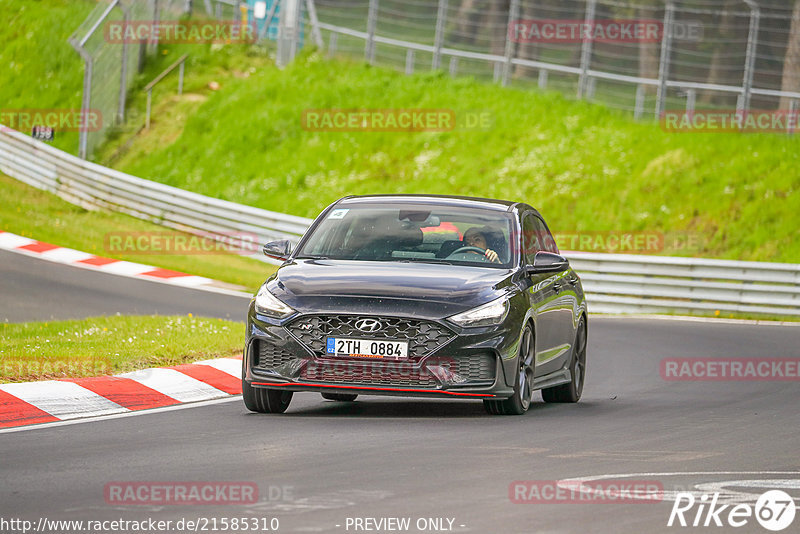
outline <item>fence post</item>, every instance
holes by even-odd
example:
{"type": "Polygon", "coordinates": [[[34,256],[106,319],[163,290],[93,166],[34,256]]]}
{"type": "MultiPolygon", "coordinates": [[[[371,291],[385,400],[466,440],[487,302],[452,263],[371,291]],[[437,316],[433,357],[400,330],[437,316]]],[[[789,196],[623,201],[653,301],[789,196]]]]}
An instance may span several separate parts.
{"type": "Polygon", "coordinates": [[[306,0],[306,7],[309,14],[309,20],[311,24],[312,32],[316,46],[321,50],[323,49],[324,43],[319,25],[319,21],[315,5],[314,0],[306,0]]]}
{"type": "Polygon", "coordinates": [[[85,62],[84,69],[84,74],[83,91],[81,116],[83,121],[83,126],[80,131],[79,138],[79,158],[86,160],[88,156],[88,130],[86,127],[86,120],[91,108],[92,77],[93,71],[93,59],[82,47],[79,51],[85,62]]]}
{"type": "Polygon", "coordinates": [[[548,80],[548,71],[545,69],[539,69],[538,78],[538,87],[543,90],[546,89],[548,80]]]}
{"type": "MultiPolygon", "coordinates": [[[[579,79],[577,98],[581,100],[586,92],[587,74],[591,60],[593,45],[593,39],[582,38],[582,44],[580,66],[581,71],[579,79]]],[[[596,7],[596,0],[588,0],[585,15],[585,23],[587,28],[592,28],[595,19],[596,7]]]]}
{"type": "Polygon", "coordinates": [[[292,6],[294,10],[293,22],[294,20],[290,52],[290,57],[292,61],[295,58],[300,48],[300,35],[302,28],[302,4],[301,0],[295,0],[292,6]]]}
{"type": "Polygon", "coordinates": [[[519,19],[520,0],[511,0],[509,11],[509,17],[505,32],[506,38],[504,58],[504,63],[502,77],[502,86],[507,86],[510,80],[512,60],[515,48],[515,43],[509,34],[509,29],[515,20],[519,19]]]}
{"type": "MultiPolygon", "coordinates": [[[[122,44],[121,71],[117,121],[119,124],[124,123],[126,111],[127,83],[127,78],[129,47],[128,39],[124,39],[122,44]]],[[[123,12],[123,20],[126,28],[130,21],[130,9],[121,3],[119,5],[123,12]]]]}
{"type": "Polygon", "coordinates": [[[445,23],[447,8],[447,0],[439,0],[435,32],[434,48],[432,60],[432,69],[435,70],[440,68],[441,62],[441,51],[443,47],[445,23]]]}
{"type": "Polygon", "coordinates": [[[742,92],[742,96],[739,102],[737,112],[748,111],[750,107],[751,93],[753,81],[756,56],[756,52],[758,41],[758,33],[760,21],[760,10],[758,4],[753,0],[743,0],[751,10],[750,18],[744,72],[742,92]]]}
{"type": "Polygon", "coordinates": [[[659,69],[659,83],[657,92],[656,113],[655,111],[656,119],[660,119],[663,112],[666,98],[667,88],[667,81],[669,74],[669,65],[671,53],[674,12],[675,7],[672,1],[668,0],[666,5],[664,17],[659,69]]]}
{"type": "Polygon", "coordinates": [[[178,94],[182,96],[184,82],[185,66],[185,60],[181,62],[179,69],[179,75],[178,94]]]}
{"type": "Polygon", "coordinates": [[[693,88],[688,89],[686,94],[687,98],[686,105],[686,111],[690,116],[694,112],[696,103],[696,90],[693,88]]]}
{"type": "Polygon", "coordinates": [[[146,116],[146,129],[150,128],[151,111],[152,101],[152,88],[147,93],[146,116]]]}
{"type": "Polygon", "coordinates": [[[335,32],[331,32],[329,35],[328,53],[328,57],[331,58],[334,56],[337,44],[338,34],[335,32]]]}
{"type": "Polygon", "coordinates": [[[646,89],[644,85],[641,84],[637,85],[635,100],[634,115],[634,119],[636,120],[640,119],[643,114],[644,108],[644,104],[646,93],[646,89]]]}
{"type": "Polygon", "coordinates": [[[409,75],[413,74],[414,68],[415,54],[413,49],[408,49],[406,53],[405,74],[409,75]]]}
{"type": "Polygon", "coordinates": [[[369,0],[369,3],[367,19],[367,37],[365,43],[365,60],[369,63],[374,64],[375,45],[374,41],[377,21],[378,0],[369,0]]]}
{"type": "Polygon", "coordinates": [[[454,56],[453,55],[450,59],[449,66],[449,75],[454,78],[457,74],[458,64],[458,57],[454,56]]]}
{"type": "MultiPolygon", "coordinates": [[[[153,19],[155,27],[159,27],[160,17],[159,0],[153,0],[153,19]]],[[[156,53],[158,49],[159,37],[158,39],[159,32],[154,32],[153,38],[154,42],[152,44],[152,52],[156,53]]]]}

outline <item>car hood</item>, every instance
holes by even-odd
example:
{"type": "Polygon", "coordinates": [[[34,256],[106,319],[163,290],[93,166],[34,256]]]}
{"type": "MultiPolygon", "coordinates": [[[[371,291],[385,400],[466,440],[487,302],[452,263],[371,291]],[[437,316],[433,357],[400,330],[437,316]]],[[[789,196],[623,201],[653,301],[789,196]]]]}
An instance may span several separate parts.
{"type": "Polygon", "coordinates": [[[378,262],[305,259],[284,264],[271,279],[269,287],[279,298],[297,310],[306,312],[317,309],[321,311],[344,310],[360,313],[373,313],[385,307],[401,313],[406,308],[419,312],[430,305],[446,314],[460,312],[499,297],[510,284],[512,270],[495,268],[418,263],[378,262]]]}

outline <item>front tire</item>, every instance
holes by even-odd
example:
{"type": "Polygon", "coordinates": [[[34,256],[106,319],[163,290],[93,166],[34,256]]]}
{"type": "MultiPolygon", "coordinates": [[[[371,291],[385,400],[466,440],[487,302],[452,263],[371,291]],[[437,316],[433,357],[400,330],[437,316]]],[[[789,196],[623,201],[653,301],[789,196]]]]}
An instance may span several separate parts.
{"type": "Polygon", "coordinates": [[[587,342],[586,325],[585,319],[581,317],[578,328],[572,357],[569,368],[571,376],[571,382],[542,390],[542,397],[545,402],[550,403],[575,403],[580,400],[585,380],[586,360],[586,346],[587,342]]]}
{"type": "Polygon", "coordinates": [[[260,413],[281,413],[285,412],[289,405],[294,394],[290,391],[271,389],[255,388],[242,379],[243,400],[247,409],[253,412],[260,413]]]}
{"type": "Polygon", "coordinates": [[[326,393],[321,393],[322,397],[327,400],[343,402],[351,402],[355,401],[358,396],[357,394],[348,394],[326,393]]]}
{"type": "Polygon", "coordinates": [[[496,415],[523,415],[528,409],[531,402],[534,372],[535,346],[533,332],[531,327],[528,323],[523,331],[518,358],[517,375],[514,388],[514,393],[510,398],[502,400],[484,400],[484,407],[489,414],[496,415]]]}

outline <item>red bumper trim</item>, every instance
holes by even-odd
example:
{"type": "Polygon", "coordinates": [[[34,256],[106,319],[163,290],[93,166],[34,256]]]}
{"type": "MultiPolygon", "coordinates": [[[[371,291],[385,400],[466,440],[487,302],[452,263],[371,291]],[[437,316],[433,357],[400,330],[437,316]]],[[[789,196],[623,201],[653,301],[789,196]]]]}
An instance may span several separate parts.
{"type": "Polygon", "coordinates": [[[397,388],[385,388],[358,386],[334,385],[305,383],[280,383],[258,382],[252,382],[252,385],[256,385],[276,387],[289,386],[300,386],[317,387],[339,389],[351,389],[364,390],[385,391],[408,392],[416,392],[441,394],[455,396],[482,397],[495,397],[495,394],[466,393],[438,390],[397,388]]]}

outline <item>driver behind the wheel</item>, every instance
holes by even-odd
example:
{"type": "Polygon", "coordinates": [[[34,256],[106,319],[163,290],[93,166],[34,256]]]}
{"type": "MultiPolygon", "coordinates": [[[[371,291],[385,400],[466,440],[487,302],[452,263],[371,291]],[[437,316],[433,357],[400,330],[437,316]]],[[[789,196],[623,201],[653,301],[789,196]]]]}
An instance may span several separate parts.
{"type": "MultiPolygon", "coordinates": [[[[478,248],[484,251],[484,255],[490,262],[501,263],[497,253],[493,250],[488,248],[487,237],[485,231],[479,227],[472,227],[465,231],[463,241],[468,246],[478,248]]],[[[468,251],[477,254],[477,251],[468,251]]]]}

